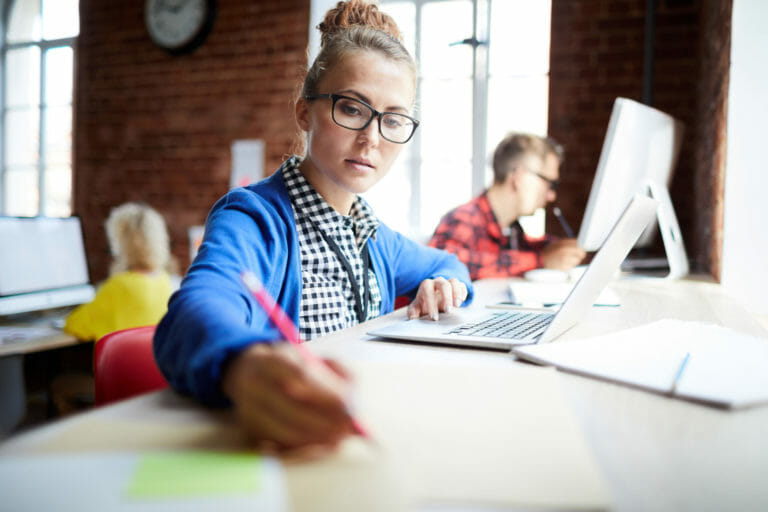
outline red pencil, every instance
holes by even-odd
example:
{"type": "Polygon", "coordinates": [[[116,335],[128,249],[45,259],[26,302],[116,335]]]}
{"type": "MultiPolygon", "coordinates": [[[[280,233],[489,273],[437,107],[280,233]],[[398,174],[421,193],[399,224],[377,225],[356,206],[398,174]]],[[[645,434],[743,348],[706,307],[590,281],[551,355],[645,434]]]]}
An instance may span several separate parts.
{"type": "MultiPolygon", "coordinates": [[[[242,279],[245,285],[267,313],[270,319],[275,325],[288,342],[292,344],[307,363],[311,365],[321,365],[326,366],[323,360],[319,358],[304,346],[297,327],[280,306],[264,287],[260,280],[251,271],[247,271],[242,274],[242,279]]],[[[370,436],[358,421],[350,413],[350,419],[356,434],[357,434],[370,440],[370,436]]]]}

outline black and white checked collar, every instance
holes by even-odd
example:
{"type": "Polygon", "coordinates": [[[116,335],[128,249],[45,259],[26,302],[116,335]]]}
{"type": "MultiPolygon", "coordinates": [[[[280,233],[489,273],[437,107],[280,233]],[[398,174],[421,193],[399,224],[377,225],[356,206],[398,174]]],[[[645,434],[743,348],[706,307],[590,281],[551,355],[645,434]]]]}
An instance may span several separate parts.
{"type": "Polygon", "coordinates": [[[360,249],[369,237],[375,240],[379,221],[372,209],[361,196],[356,196],[348,216],[342,215],[331,207],[306,179],[299,169],[301,158],[294,154],[282,164],[281,170],[286,187],[297,216],[307,218],[320,229],[335,238],[339,238],[338,231],[344,226],[352,226],[358,248],[360,249]]]}

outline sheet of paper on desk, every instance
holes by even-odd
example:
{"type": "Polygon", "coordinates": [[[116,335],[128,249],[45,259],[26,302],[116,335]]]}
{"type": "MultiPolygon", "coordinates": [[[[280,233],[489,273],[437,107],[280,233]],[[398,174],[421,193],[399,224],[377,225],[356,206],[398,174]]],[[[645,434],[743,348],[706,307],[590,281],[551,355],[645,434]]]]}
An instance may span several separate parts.
{"type": "MultiPolygon", "coordinates": [[[[64,422],[54,435],[47,436],[36,446],[39,453],[60,454],[77,461],[82,453],[100,453],[116,451],[143,453],[172,451],[181,453],[205,451],[230,452],[254,449],[247,436],[227,411],[214,412],[193,405],[189,399],[166,390],[94,411],[83,421],[64,422]]],[[[352,510],[364,510],[368,512],[398,512],[406,510],[406,501],[399,485],[399,480],[376,443],[369,443],[357,437],[350,437],[337,452],[316,460],[283,460],[283,472],[292,511],[333,512],[352,510]]],[[[145,480],[139,480],[138,490],[146,489],[145,480]]],[[[0,446],[0,461],[5,456],[0,446]]]]}
{"type": "Polygon", "coordinates": [[[155,512],[164,511],[193,512],[214,510],[283,512],[288,510],[282,467],[275,459],[244,453],[200,452],[148,452],[138,453],[104,452],[90,452],[74,454],[45,454],[21,456],[4,456],[0,461],[0,508],[14,512],[35,511],[114,511],[155,512]]]}
{"type": "Polygon", "coordinates": [[[395,364],[350,362],[357,385],[356,403],[359,416],[401,472],[403,481],[418,506],[433,504],[462,504],[473,510],[506,508],[605,509],[611,505],[601,476],[576,419],[565,400],[556,372],[517,364],[471,366],[466,364],[395,364]]]}
{"type": "Polygon", "coordinates": [[[61,331],[51,327],[41,326],[0,326],[0,344],[25,341],[30,339],[56,335],[61,333],[61,331]]]}
{"type": "MultiPolygon", "coordinates": [[[[515,281],[509,284],[509,291],[510,299],[514,304],[532,307],[540,307],[559,306],[565,301],[575,283],[569,282],[546,283],[519,281],[515,281]]],[[[617,294],[609,288],[605,288],[594,302],[594,306],[620,306],[620,300],[617,294]]]]}
{"type": "Polygon", "coordinates": [[[515,354],[525,359],[542,364],[552,365],[564,370],[627,384],[662,393],[670,393],[683,359],[689,353],[689,359],[678,381],[675,394],[683,398],[725,407],[737,408],[768,402],[768,340],[709,323],[667,319],[653,322],[646,325],[594,338],[520,347],[513,350],[515,354]]]}

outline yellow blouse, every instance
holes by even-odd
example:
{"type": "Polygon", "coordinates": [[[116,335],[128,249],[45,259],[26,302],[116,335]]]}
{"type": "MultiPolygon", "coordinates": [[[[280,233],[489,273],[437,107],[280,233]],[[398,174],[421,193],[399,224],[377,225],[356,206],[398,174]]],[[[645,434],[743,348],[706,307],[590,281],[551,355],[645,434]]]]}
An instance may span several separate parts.
{"type": "Polygon", "coordinates": [[[79,306],[68,315],[63,330],[83,340],[98,340],[104,335],[117,330],[140,326],[157,324],[165,313],[172,290],[170,275],[164,271],[151,274],[127,271],[112,275],[98,289],[93,301],[79,306]]]}

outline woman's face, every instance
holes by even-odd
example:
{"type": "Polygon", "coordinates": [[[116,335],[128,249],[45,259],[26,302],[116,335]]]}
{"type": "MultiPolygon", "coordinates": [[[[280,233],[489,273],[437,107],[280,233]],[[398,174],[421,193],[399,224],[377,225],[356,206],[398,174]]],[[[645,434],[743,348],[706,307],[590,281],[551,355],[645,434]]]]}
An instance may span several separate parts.
{"type": "MultiPolygon", "coordinates": [[[[301,168],[306,178],[331,206],[344,215],[348,214],[355,195],[367,191],[388,172],[404,145],[391,142],[381,137],[377,116],[364,130],[357,131],[338,126],[331,117],[332,100],[327,97],[310,101],[301,98],[296,104],[296,113],[299,126],[307,133],[307,153],[301,168]]],[[[377,52],[361,51],[347,56],[329,70],[318,86],[318,94],[340,94],[364,101],[380,112],[386,111],[409,114],[415,94],[409,68],[404,64],[391,60],[377,52]]]]}

